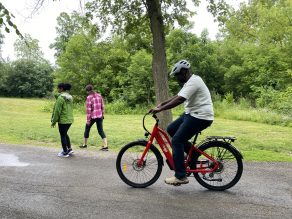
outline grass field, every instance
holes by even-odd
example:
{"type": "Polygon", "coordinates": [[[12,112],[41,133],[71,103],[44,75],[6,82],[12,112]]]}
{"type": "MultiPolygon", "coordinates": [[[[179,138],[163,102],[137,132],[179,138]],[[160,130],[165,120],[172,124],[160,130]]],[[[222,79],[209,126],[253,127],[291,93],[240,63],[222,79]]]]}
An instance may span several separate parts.
{"type": "MultiPolygon", "coordinates": [[[[292,128],[259,123],[216,118],[211,128],[204,131],[198,140],[203,140],[205,136],[209,135],[236,136],[238,140],[234,144],[244,155],[245,160],[262,161],[288,161],[292,162],[292,128]]],[[[43,109],[47,104],[46,100],[30,99],[0,98],[0,143],[15,144],[26,144],[39,146],[56,147],[61,148],[58,130],[50,127],[50,122],[51,114],[43,111],[43,109]]],[[[142,119],[143,115],[105,115],[104,128],[108,138],[110,150],[118,151],[122,146],[131,141],[138,139],[144,138],[144,131],[142,127],[142,119]]],[[[82,143],[85,121],[85,115],[79,112],[75,112],[74,116],[75,120],[69,132],[74,150],[82,143]]],[[[86,150],[96,150],[101,146],[102,142],[94,126],[91,131],[89,142],[90,147],[86,150]]],[[[153,121],[150,117],[146,122],[150,129],[153,121]]]]}

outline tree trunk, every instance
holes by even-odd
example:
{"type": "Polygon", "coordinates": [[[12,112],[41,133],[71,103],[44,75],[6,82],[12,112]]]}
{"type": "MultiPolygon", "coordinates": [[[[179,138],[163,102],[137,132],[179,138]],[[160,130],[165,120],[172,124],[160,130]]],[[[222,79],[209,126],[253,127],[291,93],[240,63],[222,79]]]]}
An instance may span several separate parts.
{"type": "MultiPolygon", "coordinates": [[[[162,16],[160,0],[146,0],[148,14],[150,21],[151,30],[153,38],[153,49],[152,64],[152,68],[155,90],[156,100],[157,104],[163,102],[169,98],[168,76],[167,71],[167,65],[165,47],[165,40],[163,18],[162,16]]],[[[166,128],[168,124],[172,121],[172,115],[170,110],[166,110],[158,114],[159,118],[161,122],[161,127],[166,128]]]]}

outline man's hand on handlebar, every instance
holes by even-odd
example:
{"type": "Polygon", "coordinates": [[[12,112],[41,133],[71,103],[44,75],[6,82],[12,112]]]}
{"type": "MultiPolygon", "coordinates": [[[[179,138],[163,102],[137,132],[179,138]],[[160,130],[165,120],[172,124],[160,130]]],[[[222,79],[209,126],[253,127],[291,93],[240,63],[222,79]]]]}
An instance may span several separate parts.
{"type": "Polygon", "coordinates": [[[155,114],[160,112],[161,110],[158,106],[154,107],[156,108],[150,109],[148,113],[155,114]]]}

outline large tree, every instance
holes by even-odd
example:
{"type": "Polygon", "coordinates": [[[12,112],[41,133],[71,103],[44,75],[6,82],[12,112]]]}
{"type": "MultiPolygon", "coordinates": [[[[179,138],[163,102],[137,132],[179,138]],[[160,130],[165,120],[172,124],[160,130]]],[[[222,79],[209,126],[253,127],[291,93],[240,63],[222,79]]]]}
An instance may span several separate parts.
{"type": "MultiPolygon", "coordinates": [[[[113,31],[121,35],[126,35],[130,34],[138,36],[148,35],[150,29],[152,36],[152,70],[155,88],[156,102],[162,102],[169,98],[168,79],[168,72],[165,49],[165,30],[174,25],[175,20],[181,25],[185,25],[188,24],[187,19],[192,13],[187,7],[186,1],[182,0],[173,1],[169,0],[147,0],[143,1],[137,0],[118,0],[114,1],[102,0],[89,1],[86,6],[88,11],[87,16],[92,18],[97,17],[105,30],[109,26],[113,27],[113,31]]],[[[172,120],[170,110],[162,113],[161,118],[163,128],[172,120]]],[[[199,1],[194,0],[195,4],[199,1]]]]}
{"type": "MultiPolygon", "coordinates": [[[[181,26],[186,26],[190,24],[188,20],[189,17],[194,14],[188,7],[186,0],[177,0],[175,1],[169,0],[92,0],[86,4],[87,12],[87,17],[92,18],[97,18],[99,22],[103,25],[105,31],[108,26],[110,26],[114,29],[112,30],[122,36],[130,34],[140,37],[148,34],[151,30],[152,40],[152,70],[155,88],[155,98],[157,102],[162,102],[169,98],[168,79],[168,72],[165,48],[165,35],[168,30],[173,27],[175,23],[181,26]]],[[[226,20],[227,5],[224,0],[209,0],[208,10],[222,23],[226,20]]],[[[164,111],[161,116],[162,126],[165,127],[171,120],[171,111],[164,111]]],[[[198,5],[200,1],[198,0],[192,0],[192,4],[198,5]]]]}

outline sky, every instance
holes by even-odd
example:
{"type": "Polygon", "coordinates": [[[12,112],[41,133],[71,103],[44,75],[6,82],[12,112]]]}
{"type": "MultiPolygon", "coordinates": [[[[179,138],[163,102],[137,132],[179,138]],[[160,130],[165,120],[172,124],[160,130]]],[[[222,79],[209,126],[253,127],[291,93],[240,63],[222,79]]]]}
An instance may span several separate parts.
{"type": "MultiPolygon", "coordinates": [[[[31,35],[35,39],[39,39],[39,45],[44,53],[44,57],[53,64],[55,63],[54,50],[49,48],[49,45],[54,42],[56,35],[56,31],[55,29],[57,25],[56,19],[62,11],[69,13],[74,10],[78,11],[82,10],[79,0],[56,0],[58,1],[49,0],[45,1],[44,6],[36,13],[32,14],[36,0],[1,0],[2,4],[16,17],[12,20],[18,27],[22,34],[27,33],[31,35]]],[[[200,35],[203,29],[207,28],[211,39],[215,39],[218,32],[218,24],[214,22],[214,19],[211,14],[207,12],[206,7],[207,6],[206,1],[202,0],[200,6],[194,10],[198,13],[190,19],[195,23],[192,32],[198,35],[200,35]]],[[[4,59],[15,60],[15,53],[13,45],[18,36],[12,30],[10,34],[6,34],[3,28],[1,32],[5,34],[4,45],[2,47],[2,55],[4,59]]],[[[238,1],[232,0],[228,0],[236,7],[238,6],[238,1]]],[[[81,0],[82,3],[85,0],[81,0]]]]}

